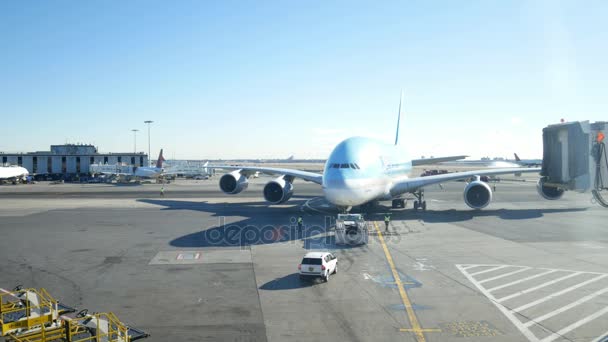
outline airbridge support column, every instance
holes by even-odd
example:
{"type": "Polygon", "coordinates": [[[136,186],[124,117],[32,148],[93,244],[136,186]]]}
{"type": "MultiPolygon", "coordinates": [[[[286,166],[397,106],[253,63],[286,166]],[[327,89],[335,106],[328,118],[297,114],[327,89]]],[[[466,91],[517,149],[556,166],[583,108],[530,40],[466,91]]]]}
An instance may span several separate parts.
{"type": "Polygon", "coordinates": [[[558,199],[564,191],[570,190],[580,192],[591,192],[598,203],[604,207],[608,207],[608,195],[608,155],[605,144],[605,138],[608,133],[608,122],[601,122],[589,123],[589,121],[563,123],[549,126],[543,129],[543,162],[540,180],[538,184],[538,189],[542,196],[548,199],[558,199]]]}

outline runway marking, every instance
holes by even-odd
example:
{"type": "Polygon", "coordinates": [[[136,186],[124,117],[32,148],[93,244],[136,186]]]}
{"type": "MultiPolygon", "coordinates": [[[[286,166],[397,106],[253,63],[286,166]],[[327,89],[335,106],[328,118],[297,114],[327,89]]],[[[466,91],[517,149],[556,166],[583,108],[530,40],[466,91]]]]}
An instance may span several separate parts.
{"type": "Polygon", "coordinates": [[[608,306],[598,311],[560,330],[541,340],[541,342],[550,342],[577,328],[603,315],[608,312],[608,306]]]}
{"type": "Polygon", "coordinates": [[[480,281],[480,283],[484,283],[492,281],[506,277],[519,273],[527,271],[531,269],[530,267],[525,267],[518,270],[507,273],[489,278],[480,281]]]}
{"type": "Polygon", "coordinates": [[[424,333],[427,332],[440,332],[440,329],[426,329],[422,328],[419,322],[403,284],[396,268],[381,231],[376,221],[372,221],[377,232],[379,240],[382,246],[385,256],[390,267],[396,284],[407,314],[410,323],[413,328],[405,329],[398,329],[402,332],[413,332],[416,336],[416,340],[419,342],[425,342],[426,340],[424,333]]]}
{"type": "Polygon", "coordinates": [[[537,324],[543,321],[559,314],[577,306],[586,302],[604,293],[608,292],[608,287],[584,297],[569,304],[560,308],[538,317],[533,319],[523,325],[530,326],[534,324],[537,324]]]}
{"type": "Polygon", "coordinates": [[[475,276],[482,274],[494,271],[504,268],[509,267],[508,265],[502,265],[500,266],[495,267],[485,270],[476,272],[470,275],[475,276]]]}
{"type": "MultiPolygon", "coordinates": [[[[551,331],[548,336],[538,336],[530,328],[566,312],[571,309],[585,304],[592,305],[598,302],[591,300],[608,292],[608,287],[600,284],[601,288],[588,295],[589,291],[584,292],[585,296],[573,301],[571,296],[564,295],[578,289],[608,278],[608,274],[595,272],[583,272],[571,270],[542,268],[533,268],[525,266],[509,265],[477,265],[465,264],[456,266],[470,282],[496,306],[519,330],[530,342],[550,342],[560,338],[566,338],[564,335],[589,323],[608,313],[608,306],[601,309],[583,318],[574,316],[578,321],[565,326],[554,326],[543,324],[542,331],[551,331]],[[526,303],[513,309],[502,303],[525,294],[534,294],[536,290],[556,284],[559,289],[559,283],[567,279],[576,279],[575,276],[594,275],[592,279],[581,280],[578,284],[561,289],[548,295],[540,294],[538,298],[527,299],[526,303]],[[503,269],[503,274],[492,277],[494,281],[514,274],[513,268],[540,271],[539,273],[502,284],[488,289],[483,285],[491,279],[477,279],[476,275],[503,269]],[[492,292],[545,276],[550,277],[555,272],[567,272],[568,274],[542,283],[497,299],[492,292]],[[553,310],[529,320],[520,313],[529,308],[536,307],[548,301],[558,302],[561,300],[571,300],[557,309],[553,306],[548,306],[553,310]],[[485,270],[472,273],[468,272],[475,267],[485,267],[485,270]]],[[[604,324],[598,320],[597,323],[588,328],[594,332],[592,336],[597,333],[598,324],[604,324]]],[[[608,332],[604,333],[592,341],[599,342],[603,340],[608,332]]],[[[547,322],[563,322],[564,319],[547,322]]],[[[581,336],[581,332],[576,334],[581,336]]]]}
{"type": "Polygon", "coordinates": [[[552,280],[544,283],[512,294],[501,298],[496,300],[499,302],[503,302],[508,300],[514,298],[521,296],[521,295],[529,293],[545,287],[576,276],[583,274],[582,272],[576,272],[557,279],[552,280]]]}
{"type": "Polygon", "coordinates": [[[549,271],[541,273],[531,276],[524,278],[505,284],[488,289],[489,292],[491,292],[514,285],[543,276],[549,274],[554,273],[560,271],[558,270],[549,270],[549,271]]]}
{"type": "Polygon", "coordinates": [[[592,342],[604,342],[608,341],[608,331],[605,332],[597,338],[591,341],[592,342]]]}
{"type": "Polygon", "coordinates": [[[534,306],[564,294],[591,283],[604,278],[608,275],[603,275],[597,277],[567,288],[563,290],[556,292],[537,300],[513,309],[516,312],[520,312],[534,306]]]}
{"type": "Polygon", "coordinates": [[[310,201],[311,203],[312,201],[322,199],[322,197],[313,197],[315,198],[308,199],[300,208],[301,211],[304,211],[303,208],[307,208],[313,211],[323,214],[330,214],[332,213],[328,212],[322,210],[316,209],[310,205],[310,201]]]}

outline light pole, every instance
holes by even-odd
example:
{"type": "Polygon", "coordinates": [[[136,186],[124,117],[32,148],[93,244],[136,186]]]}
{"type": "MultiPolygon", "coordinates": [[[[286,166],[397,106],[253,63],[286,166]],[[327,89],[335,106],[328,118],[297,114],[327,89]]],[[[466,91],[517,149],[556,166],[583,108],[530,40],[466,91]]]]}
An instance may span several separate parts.
{"type": "Polygon", "coordinates": [[[134,134],[134,153],[137,153],[136,142],[136,135],[139,130],[137,129],[133,129],[131,130],[134,134]]]}
{"type": "Polygon", "coordinates": [[[148,157],[149,165],[151,160],[150,143],[150,124],[154,122],[151,120],[147,120],[143,122],[148,125],[148,157]]]}

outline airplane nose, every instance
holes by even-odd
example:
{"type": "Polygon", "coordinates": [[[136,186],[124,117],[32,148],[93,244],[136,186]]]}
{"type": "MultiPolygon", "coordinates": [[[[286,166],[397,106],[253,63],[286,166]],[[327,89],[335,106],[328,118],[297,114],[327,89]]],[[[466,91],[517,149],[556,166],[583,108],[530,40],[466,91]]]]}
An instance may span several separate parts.
{"type": "Polygon", "coordinates": [[[325,198],[331,203],[341,206],[353,206],[365,203],[371,199],[366,198],[365,189],[361,187],[361,182],[356,180],[346,179],[343,177],[333,177],[324,180],[323,190],[325,198]]]}

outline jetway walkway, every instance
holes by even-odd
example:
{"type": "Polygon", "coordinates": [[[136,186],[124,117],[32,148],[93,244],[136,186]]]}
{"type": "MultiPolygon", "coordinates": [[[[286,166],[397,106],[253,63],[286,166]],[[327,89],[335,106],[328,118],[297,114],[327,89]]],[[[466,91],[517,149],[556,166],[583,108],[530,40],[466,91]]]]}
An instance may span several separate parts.
{"type": "Polygon", "coordinates": [[[586,121],[563,123],[549,126],[543,129],[543,159],[539,191],[545,198],[554,199],[560,198],[564,191],[570,190],[580,192],[591,191],[595,201],[602,206],[608,208],[608,197],[604,198],[608,190],[608,154],[606,150],[605,139],[608,134],[608,122],[600,122],[590,123],[586,121]]]}

